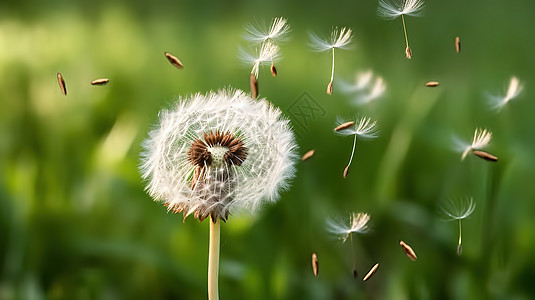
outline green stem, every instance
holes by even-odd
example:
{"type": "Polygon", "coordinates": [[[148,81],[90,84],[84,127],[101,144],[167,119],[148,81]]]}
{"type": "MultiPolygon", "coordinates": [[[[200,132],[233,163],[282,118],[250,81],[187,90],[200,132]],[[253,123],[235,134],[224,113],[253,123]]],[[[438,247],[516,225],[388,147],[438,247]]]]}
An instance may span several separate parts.
{"type": "Polygon", "coordinates": [[[208,278],[208,300],[219,300],[218,291],[218,281],[219,265],[220,243],[220,220],[218,219],[214,222],[210,216],[210,232],[209,255],[208,278]]]}

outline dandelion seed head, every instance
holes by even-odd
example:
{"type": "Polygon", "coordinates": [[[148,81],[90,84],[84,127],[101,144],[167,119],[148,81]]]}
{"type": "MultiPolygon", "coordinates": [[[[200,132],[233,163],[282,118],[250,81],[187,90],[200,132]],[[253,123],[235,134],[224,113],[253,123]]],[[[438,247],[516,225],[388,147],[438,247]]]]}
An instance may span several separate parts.
{"type": "Polygon", "coordinates": [[[379,16],[386,19],[394,19],[402,15],[419,16],[421,15],[421,11],[424,7],[424,0],[393,0],[389,1],[385,0],[379,0],[378,13],[379,16]]]}
{"type": "Polygon", "coordinates": [[[367,224],[370,219],[369,215],[365,213],[351,213],[349,220],[349,224],[346,224],[344,220],[340,219],[328,219],[326,223],[327,230],[331,233],[338,236],[344,243],[347,239],[351,233],[359,233],[363,234],[368,232],[368,228],[367,224]]]}
{"type": "Polygon", "coordinates": [[[336,48],[343,49],[347,49],[353,38],[351,28],[344,27],[340,29],[336,28],[332,31],[330,39],[323,39],[313,33],[310,33],[310,47],[315,51],[321,52],[336,48]]]}
{"type": "MultiPolygon", "coordinates": [[[[338,131],[336,132],[342,135],[357,135],[357,137],[363,140],[372,139],[378,137],[378,131],[376,121],[371,122],[371,118],[361,117],[363,118],[356,118],[355,125],[338,131]]],[[[349,122],[339,117],[337,119],[337,126],[349,122]]]]}
{"type": "Polygon", "coordinates": [[[254,43],[262,43],[269,40],[274,41],[283,41],[287,38],[287,34],[291,31],[290,27],[287,23],[286,19],[282,17],[276,17],[268,30],[259,26],[255,26],[251,24],[246,27],[246,32],[243,37],[247,40],[254,43]]]}
{"type": "Polygon", "coordinates": [[[496,96],[492,95],[488,97],[489,99],[489,103],[492,109],[500,110],[502,108],[510,101],[514,99],[519,96],[523,89],[523,85],[520,82],[518,78],[513,76],[510,80],[505,96],[496,96]]]}
{"type": "Polygon", "coordinates": [[[441,209],[446,216],[447,216],[449,220],[460,220],[468,218],[474,211],[476,207],[476,204],[472,197],[467,198],[453,198],[451,199],[441,206],[441,209]]]}
{"type": "Polygon", "coordinates": [[[201,221],[208,216],[225,220],[232,211],[239,209],[254,211],[260,207],[263,202],[275,202],[279,197],[279,192],[287,188],[295,170],[294,164],[297,158],[295,140],[288,120],[281,116],[281,112],[264,99],[257,101],[248,96],[243,91],[230,89],[207,93],[206,95],[196,94],[188,98],[181,98],[174,109],[160,111],[159,116],[159,123],[149,134],[142,147],[140,171],[147,182],[146,190],[155,200],[164,202],[169,211],[184,213],[184,218],[191,214],[201,221]]]}

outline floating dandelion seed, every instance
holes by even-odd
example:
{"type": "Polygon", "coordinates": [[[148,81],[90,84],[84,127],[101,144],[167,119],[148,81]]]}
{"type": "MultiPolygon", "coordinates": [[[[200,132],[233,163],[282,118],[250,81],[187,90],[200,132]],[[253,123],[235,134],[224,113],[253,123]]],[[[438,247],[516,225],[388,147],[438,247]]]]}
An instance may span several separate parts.
{"type": "Polygon", "coordinates": [[[313,273],[316,278],[319,274],[319,265],[317,255],[316,253],[312,253],[312,263],[313,273]]]}
{"type": "Polygon", "coordinates": [[[314,156],[315,152],[315,150],[313,149],[305,153],[302,157],[302,161],[305,161],[309,159],[313,156],[314,156]]]}
{"type": "Polygon", "coordinates": [[[269,29],[260,28],[251,24],[246,27],[246,32],[243,37],[244,39],[254,43],[262,43],[266,41],[283,41],[287,39],[287,35],[290,31],[290,27],[287,23],[286,19],[282,17],[276,17],[273,21],[269,29]]]}
{"type": "Polygon", "coordinates": [[[167,58],[169,62],[177,68],[179,69],[183,69],[184,67],[181,61],[175,56],[168,52],[164,52],[165,57],[167,58]]]}
{"type": "Polygon", "coordinates": [[[61,92],[65,95],[67,95],[67,91],[65,81],[63,77],[60,73],[57,73],[57,78],[58,82],[61,92]]]}
{"type": "MultiPolygon", "coordinates": [[[[270,41],[265,41],[262,45],[256,56],[251,55],[240,48],[240,59],[249,65],[252,65],[250,82],[251,84],[251,90],[253,94],[253,98],[256,99],[258,92],[258,85],[257,81],[259,74],[259,70],[260,66],[265,64],[271,62],[273,67],[273,63],[279,60],[280,56],[279,52],[280,48],[275,44],[270,41]],[[253,86],[253,81],[254,83],[254,89],[253,86]]],[[[272,74],[274,72],[272,68],[272,74]]]]}
{"type": "Polygon", "coordinates": [[[337,123],[339,124],[335,129],[336,132],[342,135],[354,135],[354,139],[352,151],[350,159],[348,164],[344,170],[343,177],[346,178],[348,174],[350,165],[351,165],[354,155],[356,147],[357,139],[366,140],[375,138],[379,135],[376,126],[376,121],[372,122],[370,118],[362,118],[355,121],[356,122],[351,121],[347,122],[338,117],[337,123]]]}
{"type": "Polygon", "coordinates": [[[281,112],[264,99],[256,101],[241,91],[223,90],[205,95],[197,94],[187,98],[182,98],[173,110],[164,110],[159,113],[159,123],[144,142],[140,169],[143,177],[148,183],[146,189],[155,200],[162,201],[169,211],[177,213],[182,212],[185,218],[191,214],[201,221],[210,215],[209,299],[217,299],[217,276],[219,261],[219,236],[220,220],[226,221],[230,213],[237,209],[247,209],[254,212],[264,202],[274,202],[278,200],[280,190],[288,187],[288,182],[294,175],[294,165],[297,158],[294,137],[287,120],[281,116],[281,112]]]}
{"type": "Polygon", "coordinates": [[[376,263],[365,276],[363,279],[363,282],[367,281],[377,270],[379,266],[379,263],[376,263]]]}
{"type": "Polygon", "coordinates": [[[482,130],[480,129],[476,129],[474,135],[473,140],[471,144],[469,144],[456,138],[455,139],[456,148],[462,152],[461,160],[464,160],[468,153],[474,150],[480,150],[486,147],[490,142],[492,135],[492,133],[486,129],[482,130]]]}
{"type": "Polygon", "coordinates": [[[331,34],[330,40],[322,39],[316,35],[312,33],[310,35],[311,40],[310,45],[315,51],[321,52],[328,51],[332,49],[332,65],[331,78],[329,83],[327,87],[327,94],[331,95],[333,90],[333,86],[335,65],[335,48],[343,49],[347,49],[349,44],[352,39],[352,29],[344,27],[340,29],[335,28],[331,34]]]}
{"type": "Polygon", "coordinates": [[[476,207],[476,203],[474,201],[472,197],[468,198],[460,199],[451,199],[445,204],[441,208],[444,213],[448,216],[448,220],[458,220],[459,226],[458,254],[458,255],[462,255],[462,233],[461,220],[468,218],[472,214],[476,207]]]}
{"type": "Polygon", "coordinates": [[[337,235],[344,243],[349,236],[351,243],[351,247],[353,262],[353,274],[355,278],[357,277],[356,264],[356,260],[354,250],[353,233],[358,233],[363,234],[368,232],[368,228],[367,224],[370,219],[369,215],[365,213],[351,213],[349,221],[349,225],[344,222],[344,220],[338,219],[327,219],[327,230],[333,234],[337,235]]]}
{"type": "Polygon", "coordinates": [[[412,261],[416,261],[417,259],[417,257],[415,251],[407,244],[403,241],[400,241],[400,245],[402,248],[402,249],[408,258],[409,257],[412,261]]]}
{"type": "Polygon", "coordinates": [[[428,81],[430,82],[426,82],[425,85],[427,87],[435,87],[439,86],[439,82],[437,81],[428,81]]]}
{"type": "Polygon", "coordinates": [[[354,97],[353,103],[357,105],[369,103],[379,98],[383,95],[386,90],[386,84],[381,76],[375,76],[371,70],[364,72],[360,72],[356,75],[354,83],[352,84],[342,81],[341,86],[342,91],[347,94],[354,97]]]}
{"type": "Polygon", "coordinates": [[[492,109],[499,110],[505,106],[510,101],[519,96],[523,89],[523,85],[522,85],[517,77],[511,77],[508,88],[505,96],[494,96],[492,95],[488,97],[492,109]]]}
{"type": "Polygon", "coordinates": [[[100,79],[96,79],[92,81],[91,80],[91,85],[106,85],[109,81],[110,80],[106,78],[102,78],[100,79]]]}
{"type": "Polygon", "coordinates": [[[457,36],[455,39],[455,44],[456,52],[459,53],[460,53],[461,49],[461,46],[460,37],[457,36]]]}
{"type": "Polygon", "coordinates": [[[424,6],[424,1],[420,0],[397,0],[396,3],[387,2],[386,0],[379,0],[378,15],[386,19],[394,19],[401,16],[402,20],[405,38],[406,44],[406,58],[411,59],[412,55],[408,40],[404,17],[405,15],[414,16],[420,16],[421,11],[424,6]]]}

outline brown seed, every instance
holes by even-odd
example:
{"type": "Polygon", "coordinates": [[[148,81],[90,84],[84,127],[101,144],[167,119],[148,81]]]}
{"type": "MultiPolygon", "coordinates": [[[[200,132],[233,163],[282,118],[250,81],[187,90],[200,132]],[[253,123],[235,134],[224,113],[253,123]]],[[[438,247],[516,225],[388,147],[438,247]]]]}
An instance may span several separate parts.
{"type": "Polygon", "coordinates": [[[344,170],[343,174],[343,178],[347,178],[349,170],[349,166],[350,168],[349,164],[344,170]]]}
{"type": "Polygon", "coordinates": [[[254,99],[256,99],[258,95],[258,82],[255,75],[253,74],[251,74],[250,77],[250,87],[253,100],[254,99]]]}
{"type": "Polygon", "coordinates": [[[167,52],[164,53],[166,57],[169,61],[169,62],[179,69],[183,69],[184,67],[180,60],[175,56],[167,52]]]}
{"type": "Polygon", "coordinates": [[[405,51],[406,57],[407,59],[411,59],[412,58],[412,54],[411,50],[409,46],[407,46],[405,51]]]}
{"type": "Polygon", "coordinates": [[[319,273],[319,265],[317,255],[316,253],[312,253],[312,261],[313,275],[317,277],[319,273]]]}
{"type": "Polygon", "coordinates": [[[355,267],[353,270],[353,277],[356,278],[357,278],[358,274],[357,270],[355,267]]]}
{"type": "Polygon", "coordinates": [[[426,83],[425,86],[430,87],[434,87],[439,86],[439,82],[435,81],[430,81],[426,83]]]}
{"type": "Polygon", "coordinates": [[[455,44],[456,52],[459,53],[460,53],[461,50],[460,37],[457,36],[455,39],[455,44]]]}
{"type": "Polygon", "coordinates": [[[379,263],[376,263],[370,270],[363,279],[363,282],[367,281],[376,271],[378,269],[379,263]]]}
{"type": "Polygon", "coordinates": [[[59,73],[57,73],[57,75],[58,83],[62,93],[65,95],[67,95],[66,85],[64,80],[61,74],[59,73]]]}
{"type": "Polygon", "coordinates": [[[472,153],[477,156],[481,158],[486,160],[495,162],[498,161],[498,158],[495,156],[487,152],[482,151],[478,150],[472,150],[472,153]]]}
{"type": "Polygon", "coordinates": [[[404,252],[412,261],[416,261],[417,257],[413,249],[408,245],[402,241],[400,241],[400,245],[402,248],[404,252]]]}
{"type": "Polygon", "coordinates": [[[315,154],[315,150],[311,149],[313,150],[310,150],[303,155],[302,157],[302,161],[305,161],[309,159],[315,154]]]}
{"type": "Polygon", "coordinates": [[[104,85],[108,83],[109,81],[109,79],[105,78],[101,78],[103,79],[98,79],[91,81],[91,85],[104,85]]]}
{"type": "Polygon", "coordinates": [[[333,90],[333,81],[331,81],[328,85],[327,90],[327,94],[330,95],[332,94],[333,90]]]}
{"type": "Polygon", "coordinates": [[[277,70],[273,63],[272,64],[270,69],[273,77],[276,77],[277,75],[277,70]]]}
{"type": "Polygon", "coordinates": [[[350,121],[346,122],[336,127],[334,130],[337,131],[343,130],[348,128],[354,125],[356,123],[353,121],[350,121]]]}

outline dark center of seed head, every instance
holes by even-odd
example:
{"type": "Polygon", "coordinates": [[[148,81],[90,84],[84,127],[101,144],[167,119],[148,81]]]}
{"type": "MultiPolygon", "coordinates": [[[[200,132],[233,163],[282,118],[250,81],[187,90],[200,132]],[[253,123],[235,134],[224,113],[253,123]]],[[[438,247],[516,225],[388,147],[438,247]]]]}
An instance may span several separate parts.
{"type": "Polygon", "coordinates": [[[204,141],[201,139],[195,139],[187,153],[189,161],[193,164],[201,168],[207,167],[212,165],[217,167],[226,164],[227,166],[234,165],[240,166],[244,162],[247,157],[247,149],[240,138],[236,137],[228,132],[221,132],[217,131],[213,132],[204,133],[204,141]]]}

